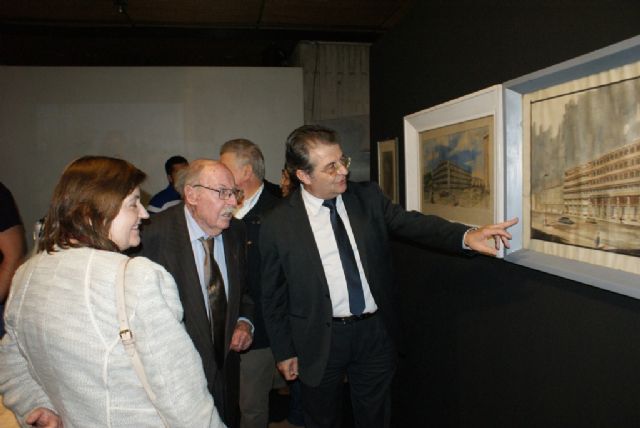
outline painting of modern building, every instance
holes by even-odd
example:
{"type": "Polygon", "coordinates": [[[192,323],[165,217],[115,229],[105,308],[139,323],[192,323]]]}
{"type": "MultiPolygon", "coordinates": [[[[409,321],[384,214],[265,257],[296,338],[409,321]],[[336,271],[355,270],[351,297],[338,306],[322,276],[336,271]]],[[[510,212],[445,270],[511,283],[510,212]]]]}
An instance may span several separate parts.
{"type": "Polygon", "coordinates": [[[564,212],[570,215],[633,224],[639,224],[640,206],[640,139],[633,143],[621,147],[605,154],[594,160],[565,171],[563,188],[564,200],[564,212]]]}

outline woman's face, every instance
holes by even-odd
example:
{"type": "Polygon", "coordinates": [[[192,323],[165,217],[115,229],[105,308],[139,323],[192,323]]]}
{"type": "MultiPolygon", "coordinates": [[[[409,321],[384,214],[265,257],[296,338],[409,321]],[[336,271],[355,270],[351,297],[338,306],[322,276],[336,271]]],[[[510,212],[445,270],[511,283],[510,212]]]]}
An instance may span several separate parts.
{"type": "Polygon", "coordinates": [[[139,227],[141,219],[149,218],[149,214],[140,202],[140,190],[137,186],[133,192],[128,195],[123,201],[119,212],[112,222],[109,231],[109,239],[113,241],[121,251],[140,245],[140,238],[139,227]]]}

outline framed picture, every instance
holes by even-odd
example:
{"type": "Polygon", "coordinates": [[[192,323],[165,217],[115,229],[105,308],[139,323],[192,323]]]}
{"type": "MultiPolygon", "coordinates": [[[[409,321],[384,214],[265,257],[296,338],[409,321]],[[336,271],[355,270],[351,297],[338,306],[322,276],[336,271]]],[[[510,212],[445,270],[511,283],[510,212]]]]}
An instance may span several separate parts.
{"type": "Polygon", "coordinates": [[[406,171],[406,196],[407,208],[427,214],[434,214],[453,221],[475,226],[504,221],[503,176],[503,88],[498,85],[407,116],[404,120],[406,171]]]}
{"type": "Polygon", "coordinates": [[[378,182],[384,194],[395,203],[399,203],[398,162],[398,138],[378,142],[378,182]]]}
{"type": "Polygon", "coordinates": [[[518,216],[522,221],[512,232],[515,236],[511,250],[507,250],[507,260],[640,299],[640,38],[635,38],[504,84],[507,167],[507,217],[518,216]]]}

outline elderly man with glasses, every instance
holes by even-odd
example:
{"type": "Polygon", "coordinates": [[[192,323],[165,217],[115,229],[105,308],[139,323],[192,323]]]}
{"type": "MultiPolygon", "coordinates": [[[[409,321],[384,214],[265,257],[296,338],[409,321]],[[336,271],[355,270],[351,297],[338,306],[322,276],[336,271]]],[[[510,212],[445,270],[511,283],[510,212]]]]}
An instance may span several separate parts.
{"type": "Polygon", "coordinates": [[[398,339],[401,335],[394,302],[397,291],[394,286],[389,240],[391,235],[443,250],[462,253],[467,249],[494,256],[501,241],[506,246],[511,235],[504,230],[518,220],[477,228],[471,228],[436,217],[406,211],[386,198],[376,184],[347,182],[350,157],[343,154],[335,131],[321,126],[305,125],[290,133],[286,145],[286,167],[290,176],[301,184],[286,201],[274,208],[264,220],[260,238],[263,286],[262,299],[265,323],[278,368],[287,380],[301,379],[305,428],[339,427],[341,420],[343,381],[348,379],[355,426],[371,428],[390,426],[390,385],[395,371],[398,339]],[[495,239],[495,245],[488,245],[486,239],[495,239]]]}
{"type": "Polygon", "coordinates": [[[251,322],[254,306],[247,289],[246,254],[246,234],[244,224],[232,217],[243,192],[236,188],[232,173],[219,161],[200,159],[191,163],[180,177],[177,186],[185,201],[153,216],[143,229],[142,250],[141,254],[162,265],[171,273],[177,283],[183,308],[186,329],[201,357],[208,386],[220,415],[227,426],[233,428],[238,426],[239,353],[249,348],[252,342],[253,326],[251,322]]]}

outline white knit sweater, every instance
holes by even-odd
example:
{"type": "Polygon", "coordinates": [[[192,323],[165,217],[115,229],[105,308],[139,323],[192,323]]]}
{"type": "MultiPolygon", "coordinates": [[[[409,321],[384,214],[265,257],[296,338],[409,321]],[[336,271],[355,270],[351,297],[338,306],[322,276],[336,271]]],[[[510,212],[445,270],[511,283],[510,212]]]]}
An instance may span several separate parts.
{"type": "Polygon", "coordinates": [[[0,390],[6,405],[14,411],[24,427],[24,417],[35,408],[41,406],[53,409],[62,417],[65,428],[110,427],[162,427],[154,403],[171,427],[224,427],[208,392],[200,358],[182,324],[182,309],[174,279],[161,266],[141,257],[133,259],[128,265],[125,285],[127,313],[138,351],[151,386],[158,399],[152,404],[141,384],[119,339],[115,292],[116,273],[121,262],[126,256],[118,253],[85,248],[78,248],[38,254],[25,263],[16,273],[5,309],[6,334],[0,345],[0,390]]]}

